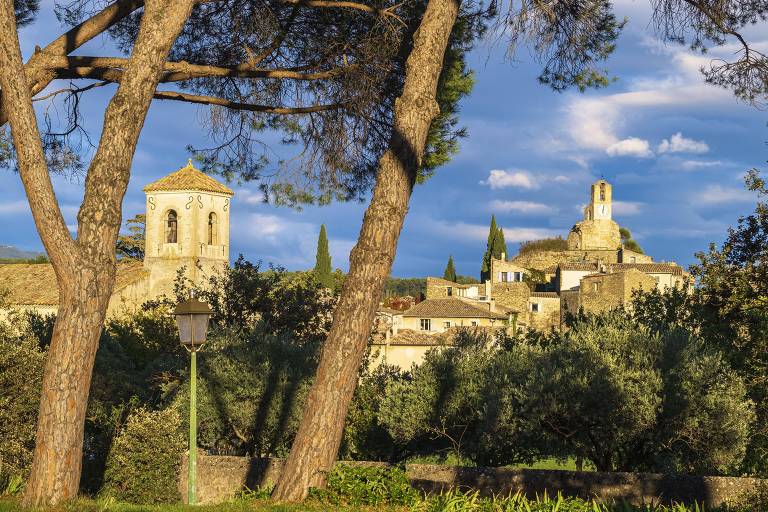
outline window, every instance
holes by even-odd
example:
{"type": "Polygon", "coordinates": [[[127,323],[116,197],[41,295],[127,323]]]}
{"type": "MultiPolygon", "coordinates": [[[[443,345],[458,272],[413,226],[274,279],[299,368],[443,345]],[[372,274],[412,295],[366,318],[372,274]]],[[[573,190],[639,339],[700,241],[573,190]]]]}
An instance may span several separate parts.
{"type": "Polygon", "coordinates": [[[449,329],[451,326],[451,322],[449,321],[445,321],[447,322],[443,322],[443,328],[445,329],[449,329]]]}
{"type": "Polygon", "coordinates": [[[524,280],[524,276],[523,272],[515,272],[514,275],[514,281],[518,282],[522,282],[524,280]]]}
{"type": "Polygon", "coordinates": [[[530,304],[531,312],[536,313],[538,313],[540,310],[540,305],[537,303],[532,303],[530,304]]]}
{"type": "Polygon", "coordinates": [[[478,322],[473,320],[471,323],[472,326],[475,327],[478,325],[478,322]]]}
{"type": "Polygon", "coordinates": [[[605,183],[600,183],[600,193],[599,198],[600,196],[600,201],[605,201],[606,199],[606,187],[605,183]]]}
{"type": "Polygon", "coordinates": [[[420,324],[421,330],[430,331],[431,329],[431,319],[420,319],[420,324]]]}
{"type": "Polygon", "coordinates": [[[508,282],[508,273],[506,272],[500,272],[499,275],[499,282],[508,282]]]}
{"type": "Polygon", "coordinates": [[[630,258],[630,262],[632,263],[636,263],[636,258],[637,257],[633,256],[630,258]]]}
{"type": "Polygon", "coordinates": [[[174,210],[170,210],[167,215],[166,224],[166,243],[177,243],[177,227],[178,229],[177,215],[174,210]]]}
{"type": "Polygon", "coordinates": [[[594,282],[593,285],[593,291],[595,292],[599,292],[600,290],[600,282],[594,282]]]}
{"type": "Polygon", "coordinates": [[[449,297],[453,295],[453,288],[449,286],[448,288],[447,286],[447,296],[449,296],[449,297]]]}
{"type": "Polygon", "coordinates": [[[218,240],[217,217],[215,213],[211,212],[209,215],[208,220],[207,233],[208,245],[218,245],[218,240]]]}

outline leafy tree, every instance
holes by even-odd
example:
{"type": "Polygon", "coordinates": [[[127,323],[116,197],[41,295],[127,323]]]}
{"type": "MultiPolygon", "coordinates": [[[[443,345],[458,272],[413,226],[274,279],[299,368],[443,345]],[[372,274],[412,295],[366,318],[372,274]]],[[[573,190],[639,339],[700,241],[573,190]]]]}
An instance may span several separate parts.
{"type": "Polygon", "coordinates": [[[621,241],[624,247],[627,249],[638,253],[643,254],[644,252],[638,242],[635,241],[632,237],[632,235],[629,229],[625,227],[621,227],[619,231],[620,231],[621,241]]]}
{"type": "Polygon", "coordinates": [[[480,281],[484,282],[490,278],[491,266],[491,259],[493,255],[494,244],[498,233],[498,229],[495,218],[495,215],[492,215],[487,241],[487,245],[483,257],[480,275],[480,281]]]}
{"type": "Polygon", "coordinates": [[[452,255],[449,258],[449,259],[443,275],[443,279],[453,282],[457,282],[457,276],[452,255]]]}
{"type": "Polygon", "coordinates": [[[504,236],[503,228],[499,228],[497,235],[494,240],[492,253],[494,258],[499,259],[507,259],[508,255],[507,247],[504,236]]]}
{"type": "Polygon", "coordinates": [[[523,242],[520,243],[519,251],[519,255],[544,251],[564,251],[568,249],[567,241],[561,237],[557,237],[523,242]]]}
{"type": "Polygon", "coordinates": [[[144,214],[138,214],[125,222],[126,226],[128,230],[128,234],[119,235],[117,242],[117,252],[118,258],[126,258],[141,261],[144,259],[145,251],[145,226],[146,220],[144,214]]]}
{"type": "Polygon", "coordinates": [[[333,289],[334,285],[332,274],[332,268],[331,257],[329,251],[328,242],[325,225],[322,223],[317,244],[316,263],[314,269],[314,275],[318,282],[326,289],[333,289]]]}

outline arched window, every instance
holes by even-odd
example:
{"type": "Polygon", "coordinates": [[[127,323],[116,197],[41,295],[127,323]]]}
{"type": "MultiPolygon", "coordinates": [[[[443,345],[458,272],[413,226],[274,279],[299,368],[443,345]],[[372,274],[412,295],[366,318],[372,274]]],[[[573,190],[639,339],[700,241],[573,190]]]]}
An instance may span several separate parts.
{"type": "Polygon", "coordinates": [[[606,187],[605,183],[600,183],[600,201],[605,201],[606,199],[606,187]]]}
{"type": "Polygon", "coordinates": [[[174,210],[170,210],[167,214],[166,225],[166,243],[177,243],[177,234],[178,228],[177,215],[174,210]]]}
{"type": "Polygon", "coordinates": [[[208,224],[207,231],[208,235],[207,237],[208,241],[208,245],[218,245],[217,221],[217,217],[215,213],[211,212],[208,218],[208,224]]]}

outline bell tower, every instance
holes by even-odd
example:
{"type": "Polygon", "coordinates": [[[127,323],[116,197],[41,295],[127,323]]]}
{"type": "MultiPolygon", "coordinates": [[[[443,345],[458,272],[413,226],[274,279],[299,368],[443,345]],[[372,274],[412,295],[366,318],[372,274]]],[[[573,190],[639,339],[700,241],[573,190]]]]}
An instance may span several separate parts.
{"type": "Polygon", "coordinates": [[[612,186],[606,181],[601,179],[591,185],[591,199],[590,203],[585,209],[584,220],[611,220],[612,216],[612,186]]]}
{"type": "Polygon", "coordinates": [[[211,275],[229,264],[229,217],[233,190],[195,168],[190,160],[186,166],[144,187],[146,198],[146,219],[144,268],[149,271],[149,296],[154,297],[164,294],[172,297],[174,283],[178,270],[184,267],[186,277],[198,284],[204,284],[211,275]]]}

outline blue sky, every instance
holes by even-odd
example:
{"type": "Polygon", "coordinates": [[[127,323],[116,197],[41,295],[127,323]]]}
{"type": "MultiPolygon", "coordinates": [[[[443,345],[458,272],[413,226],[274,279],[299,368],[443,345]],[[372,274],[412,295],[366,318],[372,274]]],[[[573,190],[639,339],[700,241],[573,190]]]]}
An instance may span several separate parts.
{"type": "MultiPolygon", "coordinates": [[[[580,218],[591,181],[603,177],[614,183],[615,220],[630,228],[645,250],[659,260],[673,260],[685,265],[694,261],[694,253],[722,240],[728,227],[754,208],[755,197],[744,190],[743,176],[750,167],[766,168],[768,132],[766,112],[736,101],[730,92],[704,84],[698,69],[718,55],[728,55],[734,48],[726,47],[704,56],[657,41],[650,26],[648,2],[621,0],[615,10],[630,21],[607,68],[618,80],[608,88],[585,93],[554,93],[535,82],[540,68],[523,47],[511,61],[500,43],[482,42],[469,58],[477,79],[475,90],[462,104],[461,119],[469,134],[457,156],[425,184],[415,188],[392,273],[401,277],[441,275],[449,254],[453,254],[459,274],[478,275],[491,213],[495,213],[512,253],[523,240],[565,234],[580,218]]],[[[295,211],[262,203],[255,186],[235,187],[231,229],[232,257],[242,252],[248,259],[278,263],[292,270],[312,267],[320,223],[327,225],[334,266],[347,270],[349,252],[357,237],[365,205],[357,203],[305,208],[295,211]]],[[[144,210],[143,185],[186,164],[188,144],[204,146],[208,139],[200,123],[206,111],[186,104],[156,101],[151,108],[137,150],[123,210],[126,218],[144,210]]],[[[36,250],[41,248],[18,175],[0,170],[0,243],[36,250]]],[[[60,29],[49,2],[43,2],[43,16],[21,34],[26,56],[37,44],[44,47],[60,29]]],[[[83,188],[82,178],[67,179],[55,178],[56,191],[68,224],[74,226],[83,188]]],[[[85,101],[86,126],[97,138],[105,105],[114,89],[95,90],[85,101]]],[[[84,55],[109,53],[109,41],[100,38],[81,50],[84,55]]],[[[764,26],[751,30],[752,40],[768,48],[764,26]]]]}

